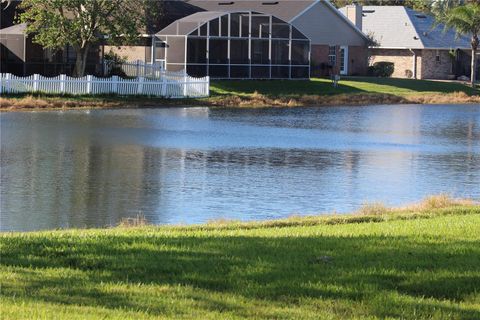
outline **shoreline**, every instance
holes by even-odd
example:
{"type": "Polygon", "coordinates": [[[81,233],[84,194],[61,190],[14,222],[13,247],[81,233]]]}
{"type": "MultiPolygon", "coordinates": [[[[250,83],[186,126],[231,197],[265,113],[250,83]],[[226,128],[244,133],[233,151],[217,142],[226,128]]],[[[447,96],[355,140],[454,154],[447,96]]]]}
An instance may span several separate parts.
{"type": "Polygon", "coordinates": [[[4,96],[0,98],[0,112],[31,111],[77,110],[94,109],[134,109],[170,107],[209,107],[232,108],[254,108],[277,107],[289,108],[294,107],[319,107],[342,106],[352,106],[418,104],[480,104],[480,96],[467,94],[462,92],[439,94],[414,94],[405,96],[388,94],[372,93],[359,93],[328,95],[273,96],[264,95],[256,93],[243,96],[233,95],[213,96],[209,98],[189,99],[175,99],[153,98],[142,96],[124,97],[106,96],[78,96],[30,95],[4,96]]]}
{"type": "Polygon", "coordinates": [[[192,232],[196,231],[235,230],[246,230],[272,228],[284,228],[343,225],[367,223],[378,223],[382,222],[424,219],[453,215],[480,214],[480,202],[469,199],[457,199],[443,194],[428,196],[419,202],[397,207],[387,207],[380,203],[367,203],[355,211],[343,213],[327,213],[311,215],[294,215],[289,217],[263,220],[244,221],[240,220],[213,220],[202,223],[188,224],[150,224],[143,214],[135,217],[122,218],[117,224],[103,227],[83,228],[70,228],[50,230],[12,231],[0,231],[0,237],[8,235],[75,232],[122,231],[138,229],[145,229],[157,231],[181,231],[192,232]]]}

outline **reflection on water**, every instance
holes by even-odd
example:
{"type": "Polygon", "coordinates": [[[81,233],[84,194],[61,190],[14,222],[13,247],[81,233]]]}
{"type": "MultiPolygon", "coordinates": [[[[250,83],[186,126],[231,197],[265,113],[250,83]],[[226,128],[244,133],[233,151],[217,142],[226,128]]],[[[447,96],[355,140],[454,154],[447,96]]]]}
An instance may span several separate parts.
{"type": "Polygon", "coordinates": [[[277,218],[291,215],[350,211],[367,201],[382,201],[392,206],[418,200],[426,195],[445,192],[464,197],[480,198],[480,106],[465,106],[393,106],[239,110],[231,109],[186,108],[134,110],[10,113],[1,114],[1,207],[0,230],[29,230],[74,227],[92,227],[114,225],[122,218],[142,213],[153,223],[197,223],[219,218],[248,220],[277,218]]]}

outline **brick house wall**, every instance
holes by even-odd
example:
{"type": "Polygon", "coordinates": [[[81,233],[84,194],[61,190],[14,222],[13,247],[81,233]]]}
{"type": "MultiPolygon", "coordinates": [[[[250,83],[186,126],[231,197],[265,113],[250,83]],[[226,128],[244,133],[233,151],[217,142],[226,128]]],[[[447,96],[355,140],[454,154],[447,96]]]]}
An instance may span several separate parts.
{"type": "Polygon", "coordinates": [[[128,61],[133,61],[140,60],[145,62],[149,62],[150,61],[145,61],[146,59],[146,50],[150,50],[150,48],[149,47],[141,46],[105,46],[104,49],[105,54],[111,52],[115,54],[116,54],[122,58],[124,58],[128,61]]]}
{"type": "MultiPolygon", "coordinates": [[[[312,76],[328,76],[331,71],[328,67],[329,63],[328,59],[329,51],[329,45],[311,45],[311,59],[312,67],[311,72],[312,76]]],[[[338,57],[338,52],[337,55],[338,57]]]]}
{"type": "MultiPolygon", "coordinates": [[[[336,46],[336,66],[329,68],[329,45],[311,45],[311,60],[313,65],[312,72],[312,76],[329,76],[331,73],[338,74],[340,65],[340,46],[336,46]]],[[[349,46],[348,51],[348,75],[366,75],[368,66],[368,49],[363,46],[349,46]]]]}
{"type": "Polygon", "coordinates": [[[422,55],[422,70],[421,79],[447,79],[452,72],[452,61],[449,54],[449,50],[423,50],[422,55]],[[438,53],[438,59],[436,58],[438,53]]]}
{"type": "Polygon", "coordinates": [[[368,66],[368,48],[364,46],[350,46],[348,50],[349,50],[349,59],[348,74],[356,76],[359,75],[366,75],[368,66]]]}
{"type": "MultiPolygon", "coordinates": [[[[394,63],[394,72],[392,77],[399,78],[408,78],[407,74],[410,70],[413,74],[413,60],[414,58],[412,52],[406,49],[370,49],[370,66],[377,62],[385,61],[394,63]]],[[[417,66],[417,78],[421,79],[423,67],[422,63],[423,59],[422,50],[414,50],[417,55],[416,68],[417,66]]]]}

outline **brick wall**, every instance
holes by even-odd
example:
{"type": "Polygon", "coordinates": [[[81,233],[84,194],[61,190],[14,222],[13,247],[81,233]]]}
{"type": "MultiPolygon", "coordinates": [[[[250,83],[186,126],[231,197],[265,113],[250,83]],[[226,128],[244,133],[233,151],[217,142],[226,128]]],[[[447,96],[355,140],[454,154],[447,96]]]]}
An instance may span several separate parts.
{"type": "Polygon", "coordinates": [[[366,75],[367,71],[368,63],[368,49],[363,46],[349,46],[349,58],[348,75],[366,75]]]}
{"type": "Polygon", "coordinates": [[[448,75],[452,73],[452,62],[448,50],[438,50],[439,58],[438,62],[436,58],[437,54],[437,50],[423,50],[422,55],[422,79],[447,79],[448,75]]]}
{"type": "MultiPolygon", "coordinates": [[[[338,73],[340,64],[340,46],[336,46],[337,64],[331,71],[328,67],[329,63],[328,57],[329,53],[329,45],[311,45],[311,59],[314,66],[312,73],[313,76],[329,76],[331,72],[338,73]]],[[[366,75],[368,64],[368,48],[361,46],[350,46],[348,50],[348,75],[366,75]]]]}
{"type": "Polygon", "coordinates": [[[330,72],[328,67],[327,67],[329,63],[328,59],[329,47],[328,45],[311,45],[311,61],[313,66],[311,72],[313,76],[328,76],[330,72]]]}
{"type": "MultiPolygon", "coordinates": [[[[394,63],[394,72],[392,77],[401,78],[407,78],[407,70],[410,70],[413,74],[413,53],[406,49],[370,49],[370,65],[372,65],[376,62],[385,61],[394,63]]],[[[417,78],[421,78],[422,74],[422,64],[423,58],[421,50],[414,50],[417,54],[417,78]]]]}
{"type": "Polygon", "coordinates": [[[112,52],[123,58],[126,58],[127,61],[134,61],[138,60],[145,61],[146,57],[146,47],[144,46],[105,46],[105,54],[112,52]]]}

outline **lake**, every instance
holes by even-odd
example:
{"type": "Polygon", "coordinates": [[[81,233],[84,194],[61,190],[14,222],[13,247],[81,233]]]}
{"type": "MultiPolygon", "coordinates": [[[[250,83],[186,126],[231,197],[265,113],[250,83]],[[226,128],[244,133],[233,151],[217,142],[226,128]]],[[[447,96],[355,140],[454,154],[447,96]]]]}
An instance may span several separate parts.
{"type": "Polygon", "coordinates": [[[153,224],[191,224],[220,219],[246,220],[260,220],[302,215],[349,212],[368,202],[381,202],[390,206],[408,204],[431,194],[448,193],[454,196],[480,199],[480,105],[401,105],[395,106],[241,109],[177,108],[0,113],[1,166],[0,177],[0,231],[22,231],[78,227],[102,227],[116,225],[124,217],[133,217],[141,213],[153,224]]]}

